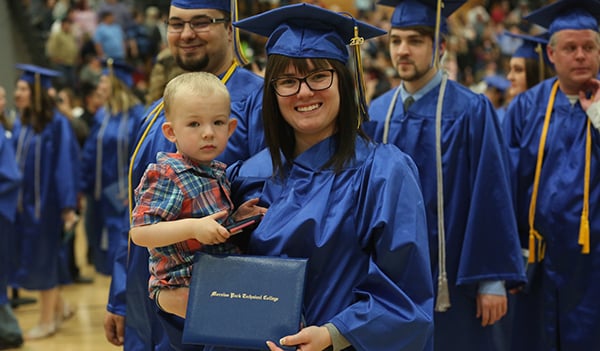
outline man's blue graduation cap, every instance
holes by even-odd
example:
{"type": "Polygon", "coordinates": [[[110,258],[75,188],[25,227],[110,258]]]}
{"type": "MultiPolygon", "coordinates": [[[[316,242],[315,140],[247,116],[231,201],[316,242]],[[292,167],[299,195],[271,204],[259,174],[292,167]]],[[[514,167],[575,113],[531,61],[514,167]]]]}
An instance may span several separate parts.
{"type": "Polygon", "coordinates": [[[393,28],[402,28],[418,26],[424,26],[436,28],[437,10],[438,2],[441,8],[440,19],[439,24],[441,33],[448,33],[446,18],[448,17],[466,2],[466,0],[401,0],[380,0],[377,4],[388,6],[395,7],[390,21],[393,28]]]}
{"type": "Polygon", "coordinates": [[[488,76],[484,77],[484,81],[487,85],[489,87],[493,87],[502,92],[506,91],[511,85],[510,81],[504,77],[499,75],[490,75],[492,76],[488,76]]]}
{"type": "Polygon", "coordinates": [[[345,15],[338,13],[311,4],[301,3],[278,8],[235,22],[234,26],[259,35],[269,38],[265,47],[267,55],[276,54],[297,58],[320,58],[333,59],[346,63],[349,56],[347,47],[356,36],[367,39],[385,34],[383,30],[345,15]],[[354,33],[356,25],[358,32],[354,33]]]}
{"type": "Polygon", "coordinates": [[[23,64],[19,63],[14,66],[18,69],[22,70],[23,72],[19,79],[27,82],[31,84],[35,87],[36,85],[36,81],[39,81],[39,86],[45,89],[51,88],[52,84],[52,79],[61,75],[61,73],[57,71],[34,65],[30,64],[23,64]]]}
{"type": "Polygon", "coordinates": [[[123,60],[110,58],[102,60],[103,70],[103,75],[113,76],[119,79],[129,87],[133,87],[133,76],[134,68],[123,60]]]}
{"type": "Polygon", "coordinates": [[[171,6],[183,9],[213,9],[222,10],[227,12],[231,12],[231,7],[230,0],[171,0],[171,6]]]}
{"type": "Polygon", "coordinates": [[[523,18],[528,21],[537,24],[547,29],[550,36],[559,31],[568,29],[579,30],[589,29],[598,32],[598,20],[600,17],[600,1],[596,0],[559,0],[559,1],[543,7],[530,13],[523,18]]]}

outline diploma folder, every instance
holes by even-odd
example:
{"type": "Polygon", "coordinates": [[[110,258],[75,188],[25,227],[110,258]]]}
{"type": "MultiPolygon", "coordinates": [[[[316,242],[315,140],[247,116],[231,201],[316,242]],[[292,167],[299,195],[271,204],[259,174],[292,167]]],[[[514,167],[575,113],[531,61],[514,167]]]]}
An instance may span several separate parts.
{"type": "Polygon", "coordinates": [[[214,255],[198,252],[194,259],[187,310],[182,339],[183,344],[212,345],[239,348],[262,350],[268,349],[265,343],[268,339],[277,343],[281,337],[297,333],[300,328],[306,271],[307,259],[241,255],[214,255]]]}

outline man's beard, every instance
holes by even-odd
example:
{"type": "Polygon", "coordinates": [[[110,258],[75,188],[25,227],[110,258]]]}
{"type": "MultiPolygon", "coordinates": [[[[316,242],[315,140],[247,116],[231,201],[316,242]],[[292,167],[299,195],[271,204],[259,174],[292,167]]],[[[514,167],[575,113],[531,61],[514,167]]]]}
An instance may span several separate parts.
{"type": "Polygon", "coordinates": [[[413,68],[412,72],[403,72],[399,70],[397,70],[398,73],[401,80],[410,82],[419,80],[420,79],[428,73],[431,68],[432,67],[429,67],[423,71],[419,70],[417,66],[413,64],[412,66],[413,68]]]}
{"type": "Polygon", "coordinates": [[[199,59],[192,58],[184,61],[181,55],[175,55],[175,60],[178,66],[184,70],[191,72],[196,72],[205,71],[207,66],[208,66],[209,60],[208,56],[206,55],[199,59]]]}

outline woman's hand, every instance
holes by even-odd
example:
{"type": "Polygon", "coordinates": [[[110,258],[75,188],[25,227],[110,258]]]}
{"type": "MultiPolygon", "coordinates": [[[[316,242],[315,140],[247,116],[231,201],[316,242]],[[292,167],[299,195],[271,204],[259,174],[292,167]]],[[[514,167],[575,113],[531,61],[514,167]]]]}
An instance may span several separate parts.
{"type": "Polygon", "coordinates": [[[266,213],[267,208],[262,207],[257,205],[259,201],[259,198],[254,198],[245,202],[241,205],[239,207],[232,217],[235,221],[239,221],[249,217],[266,213]]]}
{"type": "MultiPolygon", "coordinates": [[[[308,351],[322,351],[332,345],[331,338],[329,332],[325,327],[311,326],[304,328],[296,334],[287,336],[280,339],[279,343],[283,346],[296,346],[297,350],[308,351]]],[[[272,341],[267,341],[267,345],[271,351],[284,351],[272,341]]]]}

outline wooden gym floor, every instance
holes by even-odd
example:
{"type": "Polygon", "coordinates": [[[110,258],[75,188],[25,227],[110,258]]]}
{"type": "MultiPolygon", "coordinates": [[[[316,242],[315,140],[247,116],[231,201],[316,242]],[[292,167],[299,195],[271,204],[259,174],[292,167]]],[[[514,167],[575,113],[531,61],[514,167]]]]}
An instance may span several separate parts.
{"type": "MultiPolygon", "coordinates": [[[[85,263],[85,239],[80,223],[76,235],[76,258],[83,276],[95,278],[93,284],[73,284],[62,288],[62,294],[66,301],[76,308],[75,316],[64,322],[58,332],[49,338],[25,342],[21,348],[10,350],[29,351],[102,351],[121,350],[121,347],[117,347],[107,342],[104,336],[103,324],[110,282],[110,278],[96,273],[93,268],[85,263]]],[[[39,303],[18,306],[14,311],[24,333],[31,328],[38,322],[39,314],[39,303]]],[[[23,297],[32,297],[39,298],[38,292],[21,290],[19,294],[23,297]]]]}

